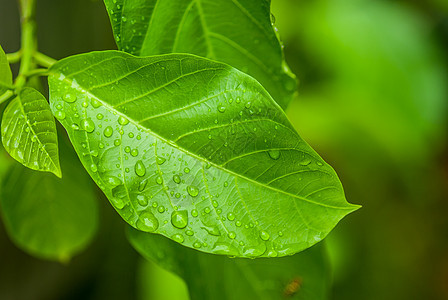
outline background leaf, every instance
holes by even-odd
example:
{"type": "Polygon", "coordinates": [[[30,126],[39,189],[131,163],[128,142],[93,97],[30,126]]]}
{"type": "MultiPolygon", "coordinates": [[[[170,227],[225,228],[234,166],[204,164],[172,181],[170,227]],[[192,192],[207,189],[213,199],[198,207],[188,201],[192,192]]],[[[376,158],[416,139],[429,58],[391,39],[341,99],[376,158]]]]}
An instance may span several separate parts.
{"type": "Polygon", "coordinates": [[[5,53],[0,45],[0,96],[5,92],[7,91],[7,86],[11,86],[13,82],[12,79],[12,73],[7,59],[5,53]]]}
{"type": "Polygon", "coordinates": [[[317,245],[301,253],[289,257],[251,260],[225,257],[201,253],[178,245],[161,236],[145,233],[129,227],[128,237],[132,245],[143,257],[156,263],[166,269],[177,274],[186,282],[192,299],[257,299],[264,300],[298,299],[315,300],[328,298],[329,276],[330,272],[325,250],[322,244],[317,245]]]}
{"type": "Polygon", "coordinates": [[[53,260],[66,261],[86,247],[96,232],[98,224],[98,209],[92,184],[82,168],[78,164],[73,151],[67,146],[63,148],[63,165],[66,171],[63,179],[59,179],[49,174],[38,173],[27,169],[17,164],[13,165],[5,177],[2,183],[0,202],[2,217],[8,234],[17,246],[30,254],[41,258],[53,260]]]}
{"type": "Polygon", "coordinates": [[[296,81],[285,62],[280,42],[274,27],[271,23],[270,6],[270,1],[250,0],[216,0],[212,1],[192,0],[104,0],[109,14],[117,44],[119,49],[137,55],[144,56],[173,53],[190,53],[229,64],[254,77],[264,86],[275,100],[285,109],[289,103],[296,89],[296,81]]]}
{"type": "Polygon", "coordinates": [[[227,65],[190,55],[170,55],[142,58],[115,51],[104,51],[74,56],[56,63],[51,69],[49,80],[51,105],[54,113],[65,127],[83,164],[120,214],[129,224],[143,231],[160,233],[186,245],[207,252],[247,257],[287,255],[306,249],[326,236],[339,220],[357,207],[346,202],[341,185],[333,169],[322,160],[297,134],[280,108],[254,79],[227,65]]]}
{"type": "Polygon", "coordinates": [[[25,88],[19,91],[19,95],[10,102],[4,112],[1,125],[2,141],[5,148],[10,155],[25,166],[35,170],[53,172],[56,176],[61,177],[61,171],[59,162],[58,145],[57,135],[55,122],[48,104],[44,96],[39,92],[32,88],[25,88]]]}

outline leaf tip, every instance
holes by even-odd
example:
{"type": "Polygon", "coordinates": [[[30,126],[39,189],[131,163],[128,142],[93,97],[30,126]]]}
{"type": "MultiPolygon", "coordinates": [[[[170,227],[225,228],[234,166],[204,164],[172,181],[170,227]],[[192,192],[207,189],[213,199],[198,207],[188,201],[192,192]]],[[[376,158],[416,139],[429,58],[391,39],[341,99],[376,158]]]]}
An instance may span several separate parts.
{"type": "Polygon", "coordinates": [[[60,168],[57,169],[52,171],[51,172],[60,179],[62,179],[62,172],[60,168]]]}

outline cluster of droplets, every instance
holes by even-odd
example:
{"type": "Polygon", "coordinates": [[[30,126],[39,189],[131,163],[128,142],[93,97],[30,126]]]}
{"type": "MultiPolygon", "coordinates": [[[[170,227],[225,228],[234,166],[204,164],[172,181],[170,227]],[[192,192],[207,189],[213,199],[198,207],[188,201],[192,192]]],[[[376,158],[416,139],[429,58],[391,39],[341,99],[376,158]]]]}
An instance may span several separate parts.
{"type": "MultiPolygon", "coordinates": [[[[134,225],[142,231],[151,232],[157,231],[161,225],[165,225],[168,221],[161,221],[153,212],[164,214],[169,210],[155,202],[150,203],[149,198],[145,192],[145,188],[148,183],[147,177],[148,171],[144,161],[140,156],[138,149],[124,146],[124,152],[136,158],[133,168],[136,178],[141,178],[137,191],[142,193],[135,195],[136,203],[142,207],[134,225]]],[[[227,212],[226,216],[219,217],[222,211],[217,200],[213,199],[210,205],[200,211],[195,208],[190,210],[175,207],[171,212],[169,223],[175,228],[184,232],[172,234],[171,239],[183,244],[188,237],[190,241],[196,234],[189,226],[189,216],[193,219],[208,215],[215,212],[222,221],[227,220],[234,223],[235,228],[242,228],[251,229],[258,225],[250,222],[244,225],[237,217],[235,212],[227,212]]],[[[101,122],[108,120],[110,113],[103,111],[92,117],[86,117],[71,126],[73,130],[82,130],[90,134],[97,132],[107,140],[113,137],[117,130],[122,137],[125,133],[123,129],[114,129],[110,122],[102,128],[101,122]]],[[[104,185],[111,189],[113,197],[111,201],[117,209],[123,209],[126,205],[126,187],[121,176],[109,175],[103,178],[104,185]]],[[[212,247],[216,253],[235,254],[237,250],[231,247],[231,243],[223,244],[218,242],[212,247]]],[[[266,250],[266,246],[262,244],[256,247],[246,247],[242,254],[248,256],[256,256],[263,255],[266,250]]],[[[197,185],[191,184],[186,184],[185,189],[187,195],[193,199],[201,197],[201,192],[197,185]]],[[[204,226],[200,227],[211,236],[219,237],[223,236],[223,232],[216,226],[204,226]]],[[[232,241],[237,240],[240,229],[227,231],[225,236],[232,241]]],[[[270,234],[263,230],[258,230],[260,240],[266,242],[271,240],[270,234]]],[[[77,96],[73,94],[67,94],[62,99],[69,104],[77,102],[77,96]]],[[[123,128],[129,124],[129,120],[122,116],[118,116],[115,121],[123,128]]],[[[179,173],[172,174],[172,182],[177,185],[185,182],[179,173]]],[[[272,150],[267,153],[272,160],[280,159],[280,150],[272,150]]],[[[164,156],[155,156],[156,163],[161,167],[167,160],[164,156]]],[[[165,185],[163,176],[161,172],[154,180],[157,185],[165,185]]],[[[206,242],[193,241],[192,245],[196,248],[208,246],[206,242]]],[[[91,99],[92,108],[97,108],[102,106],[96,99],[91,99]]],[[[56,115],[60,120],[64,120],[66,116],[58,115],[57,111],[64,112],[58,103],[56,115]]],[[[93,162],[90,168],[93,173],[98,172],[99,168],[93,162]]],[[[217,109],[220,113],[224,113],[227,108],[223,105],[217,109]]],[[[182,198],[179,192],[171,191],[175,198],[182,198]]],[[[275,256],[276,251],[270,249],[267,256],[275,256]]],[[[121,145],[121,139],[116,139],[113,144],[117,146],[121,145]]],[[[134,132],[128,132],[127,135],[130,139],[135,137],[134,132]]],[[[186,166],[182,172],[186,174],[190,173],[190,169],[186,166]]],[[[228,181],[224,181],[223,188],[231,186],[228,181]]],[[[89,104],[83,100],[82,107],[86,109],[89,104]]],[[[251,109],[251,103],[244,104],[246,109],[251,109]]],[[[238,242],[240,246],[246,246],[242,240],[238,242]]],[[[95,156],[99,155],[91,150],[90,155],[95,156]]],[[[100,143],[98,148],[103,149],[105,146],[100,143]]],[[[279,232],[278,237],[282,236],[284,232],[279,232]]],[[[119,163],[116,167],[123,168],[119,163]]],[[[209,164],[204,168],[209,169],[209,164]]]]}

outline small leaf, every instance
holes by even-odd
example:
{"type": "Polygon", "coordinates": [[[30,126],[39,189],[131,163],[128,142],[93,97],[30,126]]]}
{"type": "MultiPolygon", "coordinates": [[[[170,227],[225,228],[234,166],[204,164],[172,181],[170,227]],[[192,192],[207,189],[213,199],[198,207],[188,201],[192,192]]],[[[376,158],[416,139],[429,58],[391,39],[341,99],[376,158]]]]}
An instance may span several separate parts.
{"type": "Polygon", "coordinates": [[[62,152],[64,159],[64,166],[67,172],[62,180],[48,174],[38,173],[27,169],[17,164],[13,165],[2,183],[0,201],[2,217],[8,234],[14,243],[29,254],[46,259],[64,262],[85,248],[96,232],[98,219],[98,210],[94,190],[92,185],[84,170],[76,162],[76,156],[72,153],[62,152]]]}
{"type": "Polygon", "coordinates": [[[2,142],[6,150],[12,157],[25,166],[34,170],[53,172],[56,176],[61,177],[61,171],[59,161],[57,135],[55,121],[45,97],[36,90],[32,88],[25,88],[19,91],[18,96],[11,101],[4,112],[1,126],[2,138],[2,142]]]}
{"type": "Polygon", "coordinates": [[[12,73],[6,56],[3,50],[0,45],[0,96],[5,92],[7,91],[9,86],[11,86],[13,82],[12,79],[12,73]]]}
{"type": "Polygon", "coordinates": [[[321,300],[328,299],[330,279],[328,275],[331,272],[323,245],[317,245],[301,253],[288,257],[269,259],[262,259],[250,260],[238,258],[230,258],[202,253],[176,244],[161,236],[145,233],[128,227],[128,238],[135,249],[145,258],[176,274],[186,282],[192,300],[199,299],[226,299],[243,300],[247,299],[274,300],[292,299],[321,300]]]}
{"type": "Polygon", "coordinates": [[[290,71],[284,59],[283,51],[275,27],[271,24],[270,1],[250,0],[215,0],[211,1],[195,0],[104,0],[111,22],[116,42],[119,49],[135,55],[146,56],[173,53],[188,53],[197,55],[226,63],[252,76],[262,84],[281,107],[285,109],[291,101],[297,85],[295,77],[290,71]]]}
{"type": "Polygon", "coordinates": [[[103,51],[73,56],[56,63],[51,69],[49,79],[51,108],[56,116],[65,113],[65,117],[60,119],[85,167],[119,213],[129,224],[143,231],[159,233],[201,251],[245,257],[270,256],[274,251],[279,256],[289,255],[307,248],[324,238],[338,221],[357,207],[346,202],[342,187],[335,172],[300,137],[291,125],[282,110],[257,81],[230,66],[191,55],[169,55],[141,58],[117,51],[103,51]]]}

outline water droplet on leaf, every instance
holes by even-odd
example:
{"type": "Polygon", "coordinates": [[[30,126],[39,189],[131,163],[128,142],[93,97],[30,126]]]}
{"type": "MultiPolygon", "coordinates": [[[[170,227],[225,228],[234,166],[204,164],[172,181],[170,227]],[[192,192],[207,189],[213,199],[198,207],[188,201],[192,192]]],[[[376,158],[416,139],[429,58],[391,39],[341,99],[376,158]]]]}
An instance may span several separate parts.
{"type": "MultiPolygon", "coordinates": [[[[138,160],[136,163],[134,168],[135,170],[136,175],[143,177],[146,173],[146,168],[141,160],[138,160]]],[[[146,181],[145,182],[146,184],[146,181]]]]}
{"type": "Polygon", "coordinates": [[[159,223],[157,219],[151,212],[145,211],[140,215],[138,220],[136,224],[136,226],[139,230],[147,232],[154,232],[159,227],[159,223]]]}
{"type": "Polygon", "coordinates": [[[194,186],[188,186],[187,189],[188,194],[193,197],[194,197],[198,196],[199,192],[198,188],[194,186]]]}
{"type": "Polygon", "coordinates": [[[186,210],[181,210],[179,211],[173,211],[173,212],[171,216],[171,224],[177,228],[182,229],[186,227],[188,223],[188,214],[186,210]]]}
{"type": "Polygon", "coordinates": [[[275,160],[279,159],[280,155],[280,151],[278,150],[271,150],[267,152],[269,153],[268,154],[271,159],[275,160]]]}

